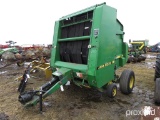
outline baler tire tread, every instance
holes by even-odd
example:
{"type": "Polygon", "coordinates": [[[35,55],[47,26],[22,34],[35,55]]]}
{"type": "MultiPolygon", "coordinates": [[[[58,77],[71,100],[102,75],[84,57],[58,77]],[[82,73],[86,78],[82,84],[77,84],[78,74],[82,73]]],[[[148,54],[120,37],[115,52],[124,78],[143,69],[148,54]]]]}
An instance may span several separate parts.
{"type": "Polygon", "coordinates": [[[155,71],[155,75],[154,80],[156,80],[156,78],[160,78],[160,58],[157,58],[156,60],[155,71]]]}
{"type": "Polygon", "coordinates": [[[124,70],[121,75],[120,78],[120,90],[123,94],[127,94],[126,95],[131,93],[134,87],[135,81],[135,75],[133,71],[131,70],[124,70]],[[133,79],[133,84],[132,88],[130,88],[129,84],[130,86],[131,77],[133,77],[134,81],[133,79]]]}
{"type": "Polygon", "coordinates": [[[155,103],[160,104],[160,78],[157,78],[155,82],[155,86],[154,99],[155,103]]]}

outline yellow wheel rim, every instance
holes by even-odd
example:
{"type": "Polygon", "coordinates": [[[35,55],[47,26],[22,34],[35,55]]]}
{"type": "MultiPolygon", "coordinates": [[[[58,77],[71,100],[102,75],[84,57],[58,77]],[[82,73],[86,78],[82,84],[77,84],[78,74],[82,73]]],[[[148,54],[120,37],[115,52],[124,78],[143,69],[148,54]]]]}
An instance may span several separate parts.
{"type": "Polygon", "coordinates": [[[115,88],[114,87],[112,92],[113,96],[115,96],[117,92],[117,89],[115,88]]]}
{"type": "Polygon", "coordinates": [[[130,80],[129,86],[131,90],[132,89],[134,84],[134,77],[132,76],[130,80]]]}

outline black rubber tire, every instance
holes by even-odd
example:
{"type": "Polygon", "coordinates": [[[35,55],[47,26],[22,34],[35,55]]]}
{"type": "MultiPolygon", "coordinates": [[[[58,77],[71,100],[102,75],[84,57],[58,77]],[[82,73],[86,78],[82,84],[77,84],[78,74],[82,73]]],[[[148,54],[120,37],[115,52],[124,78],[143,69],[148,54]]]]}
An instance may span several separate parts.
{"type": "Polygon", "coordinates": [[[143,49],[145,55],[147,52],[147,48],[145,47],[143,49]]]}
{"type": "Polygon", "coordinates": [[[160,78],[157,78],[155,82],[155,89],[154,96],[154,100],[156,104],[160,104],[160,78]]]}
{"type": "Polygon", "coordinates": [[[155,80],[157,79],[155,78],[160,78],[160,58],[156,58],[155,73],[154,81],[155,80]]]}
{"type": "Polygon", "coordinates": [[[130,63],[130,59],[128,57],[127,63],[130,63]]]}
{"type": "Polygon", "coordinates": [[[132,62],[132,57],[129,56],[127,62],[128,63],[132,62]]]}
{"type": "Polygon", "coordinates": [[[139,58],[133,57],[132,60],[133,63],[137,63],[138,59],[139,58]]]}
{"type": "Polygon", "coordinates": [[[140,55],[137,60],[137,62],[141,62],[142,61],[142,57],[140,55]]]}
{"type": "Polygon", "coordinates": [[[115,83],[111,83],[113,84],[109,84],[107,87],[107,96],[111,98],[114,98],[116,96],[117,92],[117,87],[115,83]],[[116,94],[114,96],[113,91],[115,88],[116,90],[116,94]]]}
{"type": "Polygon", "coordinates": [[[130,94],[132,91],[134,87],[135,81],[135,75],[133,71],[131,70],[124,70],[121,75],[120,78],[120,89],[122,93],[126,94],[130,94]],[[133,83],[131,89],[130,87],[130,83],[132,76],[133,78],[133,83]]]}

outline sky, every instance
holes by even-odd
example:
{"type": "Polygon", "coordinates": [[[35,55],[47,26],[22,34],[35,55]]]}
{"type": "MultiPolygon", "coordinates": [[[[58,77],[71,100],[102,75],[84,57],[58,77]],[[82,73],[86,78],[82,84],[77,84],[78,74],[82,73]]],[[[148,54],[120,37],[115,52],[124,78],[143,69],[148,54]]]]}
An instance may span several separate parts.
{"type": "Polygon", "coordinates": [[[128,42],[129,39],[134,40],[141,40],[148,39],[150,45],[157,44],[155,43],[160,42],[160,13],[159,15],[160,9],[159,5],[160,1],[158,0],[76,0],[20,0],[0,0],[0,44],[4,44],[8,40],[12,40],[17,42],[17,44],[51,44],[53,39],[54,25],[55,21],[64,16],[69,14],[91,6],[105,2],[108,5],[117,9],[117,18],[120,20],[124,27],[125,36],[124,37],[124,41],[128,42]]]}

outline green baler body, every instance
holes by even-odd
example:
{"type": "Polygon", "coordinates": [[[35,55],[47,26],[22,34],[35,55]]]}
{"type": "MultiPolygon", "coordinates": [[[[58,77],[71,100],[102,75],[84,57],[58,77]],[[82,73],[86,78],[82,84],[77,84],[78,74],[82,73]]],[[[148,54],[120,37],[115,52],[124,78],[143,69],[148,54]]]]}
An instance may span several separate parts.
{"type": "Polygon", "coordinates": [[[123,42],[123,37],[124,33],[123,30],[123,26],[117,18],[117,10],[103,3],[103,4],[96,5],[80,11],[66,16],[55,22],[53,42],[53,46],[51,56],[51,68],[66,68],[71,69],[71,73],[73,76],[74,82],[82,80],[82,85],[85,81],[91,87],[101,88],[108,83],[113,80],[115,80],[116,75],[115,74],[115,70],[123,66],[126,62],[128,58],[128,45],[123,42]],[[83,74],[83,77],[78,77],[77,73],[83,74]]]}

